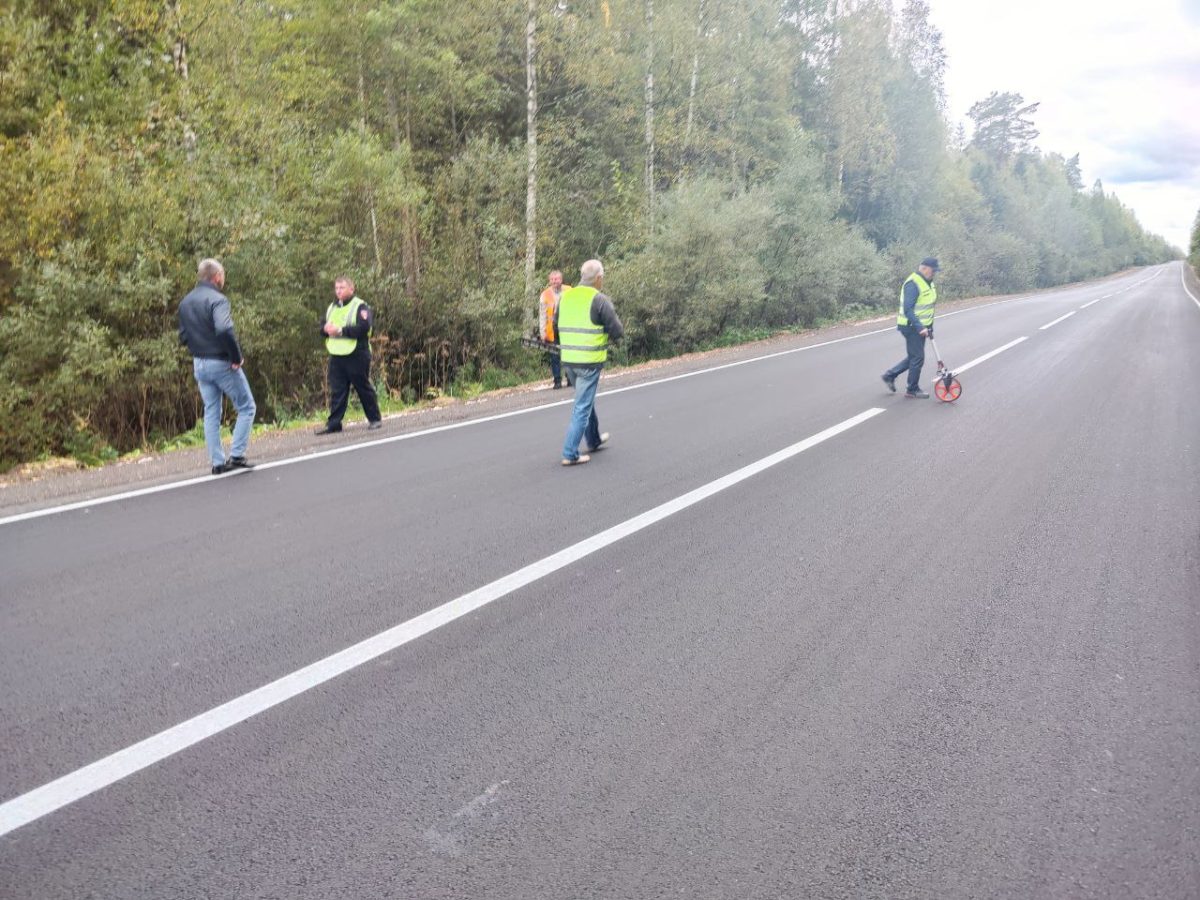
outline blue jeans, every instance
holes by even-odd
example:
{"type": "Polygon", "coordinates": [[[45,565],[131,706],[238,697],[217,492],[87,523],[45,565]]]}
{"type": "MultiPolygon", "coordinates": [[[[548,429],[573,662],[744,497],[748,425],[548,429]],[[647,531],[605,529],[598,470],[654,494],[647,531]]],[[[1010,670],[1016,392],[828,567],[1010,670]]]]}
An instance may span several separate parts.
{"type": "Polygon", "coordinates": [[[905,339],[906,345],[906,357],[888,370],[884,375],[893,381],[902,374],[908,371],[907,389],[910,393],[919,390],[919,379],[924,364],[925,350],[925,337],[919,334],[919,329],[912,326],[898,326],[897,328],[905,339]]]}
{"type": "Polygon", "coordinates": [[[237,411],[237,419],[234,427],[230,455],[237,457],[245,456],[256,411],[256,406],[246,376],[241,368],[235,370],[228,361],[216,359],[194,358],[194,375],[204,402],[204,430],[207,449],[213,466],[219,466],[226,462],[221,441],[220,430],[223,407],[223,397],[228,396],[237,411]]]}
{"type": "Polygon", "coordinates": [[[594,409],[594,404],[601,368],[578,367],[568,364],[563,366],[569,382],[573,384],[575,391],[575,400],[571,420],[566,433],[563,450],[563,458],[573,460],[579,458],[579,442],[585,438],[590,449],[600,446],[600,434],[597,416],[594,409]]]}

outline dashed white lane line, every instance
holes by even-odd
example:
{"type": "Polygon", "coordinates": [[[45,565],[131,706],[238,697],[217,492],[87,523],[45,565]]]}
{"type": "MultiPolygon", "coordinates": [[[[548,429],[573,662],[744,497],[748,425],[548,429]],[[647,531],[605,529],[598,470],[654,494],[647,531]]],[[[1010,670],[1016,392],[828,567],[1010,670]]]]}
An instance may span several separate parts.
{"type": "Polygon", "coordinates": [[[870,408],[862,413],[531,564],[519,570],[241,696],[8,801],[0,805],[0,837],[110,785],[378,657],[454,621],[486,605],[802,453],[884,412],[883,408],[870,408]]]}
{"type": "Polygon", "coordinates": [[[955,374],[961,373],[1027,340],[1027,336],[1022,336],[971,361],[953,370],[955,374]]]}
{"type": "Polygon", "coordinates": [[[1077,310],[1072,310],[1072,311],[1050,322],[1040,326],[1039,330],[1046,330],[1076,314],[1077,310]]]}
{"type": "Polygon", "coordinates": [[[1085,309],[1096,303],[1097,303],[1111,295],[1104,295],[1106,296],[1099,297],[1080,306],[1079,309],[1085,309]]]}
{"type": "MultiPolygon", "coordinates": [[[[302,455],[258,464],[254,471],[260,471],[361,450],[438,433],[537,412],[571,404],[574,400],[566,399],[536,406],[458,422],[404,434],[355,443],[302,455]]],[[[213,476],[202,476],[113,494],[86,500],[39,509],[0,518],[0,526],[76,510],[87,509],[115,502],[183,488],[215,480],[213,476]]],[[[603,397],[732,368],[890,332],[895,329],[890,327],[858,333],[854,335],[759,356],[664,378],[598,392],[598,397],[603,397]]],[[[940,315],[941,319],[974,312],[995,306],[1036,298],[1035,294],[1024,294],[940,315]]],[[[247,474],[247,470],[236,471],[217,477],[228,478],[247,474]]]]}

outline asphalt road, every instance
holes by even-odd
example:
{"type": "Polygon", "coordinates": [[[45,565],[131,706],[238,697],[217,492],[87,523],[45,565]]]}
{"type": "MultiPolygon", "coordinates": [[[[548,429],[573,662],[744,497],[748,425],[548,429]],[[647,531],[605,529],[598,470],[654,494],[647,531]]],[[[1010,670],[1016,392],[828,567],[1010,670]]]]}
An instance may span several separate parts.
{"type": "Polygon", "coordinates": [[[347,897],[459,898],[1200,897],[1200,291],[1176,263],[940,317],[938,344],[965,372],[955,405],[885,393],[877,374],[902,355],[902,339],[885,325],[755,361],[601,394],[597,408],[612,445],[574,470],[557,465],[568,408],[559,404],[81,509],[0,523],[0,893],[4,898],[347,897]],[[383,633],[353,661],[336,654],[383,633]]]}

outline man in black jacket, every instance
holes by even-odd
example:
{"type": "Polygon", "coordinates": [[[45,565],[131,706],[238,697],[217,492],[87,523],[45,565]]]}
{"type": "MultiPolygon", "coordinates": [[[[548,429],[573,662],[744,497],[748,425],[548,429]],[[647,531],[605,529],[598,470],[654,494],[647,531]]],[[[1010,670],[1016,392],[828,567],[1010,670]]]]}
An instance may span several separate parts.
{"type": "Polygon", "coordinates": [[[204,434],[214,476],[239,468],[253,468],[245,456],[256,411],[256,406],[243,367],[245,362],[236,336],[228,298],[221,292],[225,284],[225,269],[216,259],[204,259],[199,264],[197,286],[181,300],[178,314],[180,342],[187,346],[193,358],[194,375],[204,403],[204,434]],[[227,395],[238,412],[229,457],[224,454],[220,434],[223,400],[227,395]]]}
{"type": "Polygon", "coordinates": [[[376,392],[369,378],[371,360],[369,339],[373,325],[373,313],[370,307],[357,296],[354,282],[346,276],[335,279],[334,288],[336,300],[327,309],[322,329],[329,357],[328,378],[330,394],[330,413],[325,425],[315,432],[319,435],[340,432],[342,428],[342,419],[347,409],[350,387],[354,387],[369,423],[368,430],[381,428],[381,417],[376,392]]]}

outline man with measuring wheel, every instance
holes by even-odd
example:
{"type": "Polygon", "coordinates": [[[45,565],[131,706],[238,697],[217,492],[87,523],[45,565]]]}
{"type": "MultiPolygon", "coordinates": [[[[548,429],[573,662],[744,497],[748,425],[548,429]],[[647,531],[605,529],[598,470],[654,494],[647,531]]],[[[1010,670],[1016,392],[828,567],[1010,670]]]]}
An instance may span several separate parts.
{"type": "Polygon", "coordinates": [[[341,432],[342,420],[348,405],[350,386],[354,387],[369,422],[369,431],[381,428],[381,417],[376,392],[370,381],[370,366],[371,358],[369,340],[373,324],[373,313],[370,307],[355,294],[355,283],[345,276],[336,279],[334,286],[336,301],[328,306],[322,330],[329,355],[328,380],[330,395],[330,413],[325,425],[315,432],[319,435],[341,432]]]}
{"type": "Polygon", "coordinates": [[[927,399],[931,396],[920,388],[919,379],[924,363],[925,352],[924,345],[926,337],[932,338],[934,316],[937,294],[933,283],[935,274],[939,269],[938,259],[930,257],[923,260],[914,273],[910,274],[901,287],[897,328],[905,338],[907,356],[880,377],[891,392],[896,392],[895,380],[904,372],[908,371],[906,398],[927,399]]]}

